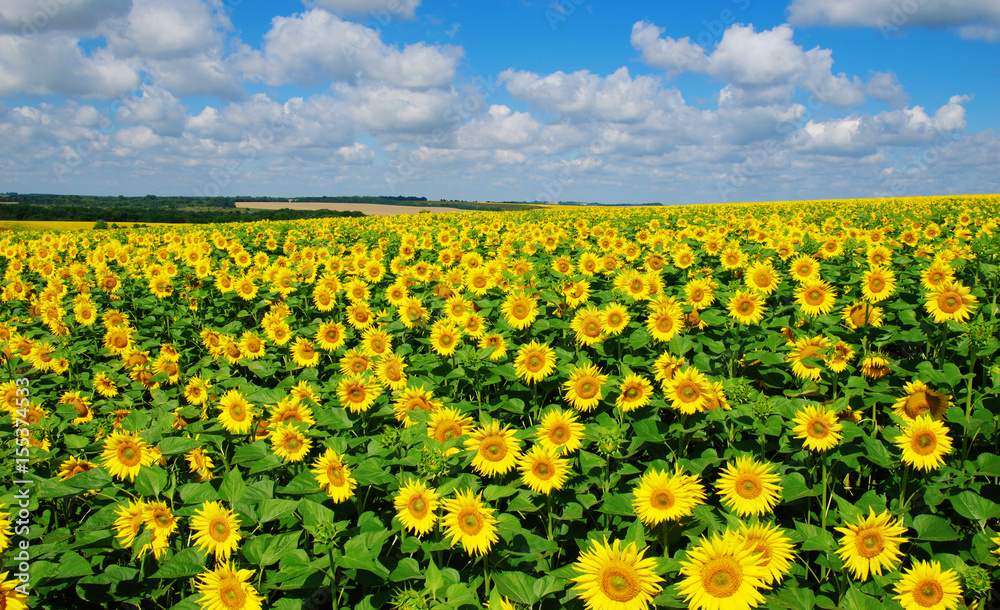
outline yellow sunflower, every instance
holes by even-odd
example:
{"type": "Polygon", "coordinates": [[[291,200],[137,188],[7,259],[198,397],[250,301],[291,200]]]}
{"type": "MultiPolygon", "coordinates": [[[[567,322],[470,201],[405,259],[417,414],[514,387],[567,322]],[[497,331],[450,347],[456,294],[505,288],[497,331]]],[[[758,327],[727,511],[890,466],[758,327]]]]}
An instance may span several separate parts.
{"type": "Polygon", "coordinates": [[[815,451],[825,451],[839,444],[841,437],[842,424],[838,421],[836,412],[827,410],[822,407],[808,406],[797,412],[793,420],[795,424],[793,430],[796,438],[803,439],[805,448],[815,451]]]}
{"type": "Polygon", "coordinates": [[[957,282],[947,282],[925,296],[925,309],[933,318],[936,324],[949,320],[960,322],[965,322],[976,308],[977,297],[970,294],[970,289],[957,282]]]}
{"type": "Polygon", "coordinates": [[[867,302],[856,302],[842,310],[842,318],[847,326],[852,330],[867,325],[877,328],[882,326],[883,320],[883,312],[882,308],[871,304],[867,302]]]}
{"type": "Polygon", "coordinates": [[[311,471],[315,476],[317,483],[324,488],[328,495],[334,503],[342,503],[354,495],[354,490],[357,484],[356,480],[351,477],[351,470],[343,463],[343,457],[328,447],[324,454],[313,462],[311,471]]]}
{"type": "Polygon", "coordinates": [[[0,573],[0,608],[7,610],[28,610],[27,598],[19,592],[18,587],[24,584],[18,579],[14,579],[6,580],[10,572],[0,573]]]}
{"type": "Polygon", "coordinates": [[[193,530],[193,540],[196,546],[205,552],[214,554],[216,562],[224,562],[229,560],[231,554],[236,551],[242,537],[239,529],[240,521],[232,511],[223,507],[220,502],[213,502],[205,501],[190,519],[190,525],[193,530]]]}
{"type": "Polygon", "coordinates": [[[862,288],[862,293],[866,301],[870,303],[877,303],[889,297],[895,292],[896,278],[892,270],[886,267],[872,267],[864,273],[862,288]]]}
{"type": "Polygon", "coordinates": [[[748,290],[746,291],[737,291],[727,305],[730,317],[745,325],[756,324],[763,318],[765,311],[764,300],[764,296],[758,293],[748,290]]]}
{"type": "Polygon", "coordinates": [[[797,378],[817,381],[821,378],[822,368],[817,364],[806,363],[806,358],[813,358],[818,361],[823,361],[829,346],[829,340],[822,336],[804,338],[795,342],[792,351],[787,355],[792,364],[792,371],[797,378]]]}
{"type": "Polygon", "coordinates": [[[255,413],[253,407],[242,395],[238,390],[233,389],[225,393],[220,401],[220,413],[218,417],[221,424],[228,431],[243,434],[250,431],[255,413]]]}
{"type": "Polygon", "coordinates": [[[433,395],[430,391],[424,390],[423,385],[405,388],[397,397],[394,402],[394,410],[396,419],[402,423],[406,427],[410,427],[415,423],[410,417],[411,411],[420,410],[429,413],[433,413],[441,407],[441,401],[435,399],[433,395]]]}
{"type": "Polygon", "coordinates": [[[344,343],[346,339],[346,327],[339,322],[324,322],[318,327],[315,338],[320,348],[326,351],[333,351],[339,349],[344,343]]]}
{"type": "Polygon", "coordinates": [[[507,425],[502,429],[496,420],[484,426],[478,427],[471,432],[470,438],[465,441],[465,447],[476,452],[472,462],[472,468],[482,476],[493,476],[505,474],[514,468],[520,455],[520,441],[515,438],[516,430],[507,425]]]}
{"type": "Polygon", "coordinates": [[[682,468],[678,466],[674,473],[652,469],[642,476],[639,485],[633,488],[633,509],[644,525],[654,526],[666,520],[676,521],[692,514],[694,507],[704,503],[706,497],[705,490],[697,476],[684,474],[682,468]]]}
{"type": "Polygon", "coordinates": [[[709,538],[702,538],[697,546],[687,551],[685,562],[681,562],[680,576],[684,578],[676,586],[685,598],[691,610],[748,610],[756,607],[765,601],[760,589],[765,588],[768,571],[761,563],[761,555],[737,533],[727,529],[721,538],[714,534],[709,538]]]}
{"type": "Polygon", "coordinates": [[[689,367],[681,371],[676,372],[665,385],[665,392],[668,399],[670,399],[672,408],[679,411],[683,414],[692,414],[703,410],[708,401],[708,395],[711,384],[707,377],[694,367],[689,367]]]}
{"type": "Polygon", "coordinates": [[[652,393],[652,386],[650,382],[639,374],[632,374],[624,377],[619,384],[619,394],[616,400],[615,406],[623,412],[629,412],[645,406],[649,403],[652,393]]]}
{"type": "Polygon", "coordinates": [[[254,575],[254,571],[236,569],[227,561],[217,565],[214,570],[201,574],[198,578],[197,589],[201,596],[197,601],[204,610],[261,610],[264,599],[257,592],[250,582],[254,575]]]}
{"type": "Polygon", "coordinates": [[[281,423],[270,433],[270,440],[274,454],[289,462],[298,462],[303,460],[309,452],[312,442],[297,428],[291,424],[281,423]]]}
{"type": "Polygon", "coordinates": [[[746,270],[744,277],[747,288],[765,295],[770,295],[776,290],[780,282],[780,277],[774,269],[770,262],[765,260],[754,263],[746,270]]]}
{"type": "Polygon", "coordinates": [[[533,383],[538,383],[554,371],[556,358],[554,350],[546,344],[533,341],[519,348],[514,363],[515,372],[521,378],[533,383]]]}
{"type": "Polygon", "coordinates": [[[564,458],[560,457],[558,453],[550,450],[538,443],[520,457],[518,467],[521,472],[521,479],[529,488],[536,492],[548,495],[554,489],[561,489],[569,474],[569,462],[564,458]]]}
{"type": "Polygon", "coordinates": [[[405,370],[408,366],[403,357],[393,353],[391,353],[380,358],[376,365],[376,377],[380,384],[393,390],[398,390],[404,388],[407,383],[407,377],[405,370]]]}
{"type": "Polygon", "coordinates": [[[599,404],[603,397],[602,392],[602,386],[608,379],[609,375],[603,375],[598,367],[593,365],[582,367],[575,367],[568,379],[563,385],[565,392],[564,398],[574,409],[585,412],[590,411],[599,404]]]}
{"type": "Polygon", "coordinates": [[[837,292],[828,282],[817,279],[810,279],[801,283],[795,291],[796,302],[805,316],[815,316],[828,313],[834,308],[837,292]]]}
{"type": "Polygon", "coordinates": [[[77,474],[89,471],[97,467],[97,465],[91,462],[74,458],[69,458],[62,463],[59,467],[59,476],[61,480],[66,480],[77,474]]]}
{"type": "Polygon", "coordinates": [[[684,319],[682,310],[676,305],[656,308],[651,310],[646,321],[646,327],[651,336],[658,342],[668,342],[678,333],[683,329],[684,319]]]}
{"type": "Polygon", "coordinates": [[[758,461],[749,456],[742,456],[726,465],[716,485],[717,492],[722,495],[723,503],[741,517],[752,515],[763,515],[772,511],[780,500],[780,478],[775,472],[775,465],[766,461],[758,461]]]}
{"type": "Polygon", "coordinates": [[[398,491],[394,499],[394,507],[400,521],[405,529],[418,535],[425,535],[432,530],[437,520],[436,509],[437,511],[439,497],[434,488],[429,487],[425,484],[411,478],[398,491]]]}
{"type": "Polygon", "coordinates": [[[437,354],[443,356],[451,356],[456,352],[461,343],[461,338],[462,334],[460,328],[450,321],[446,319],[442,319],[433,324],[430,337],[431,343],[431,349],[437,354]]]}
{"type": "Polygon", "coordinates": [[[105,441],[102,456],[102,464],[111,474],[119,480],[128,479],[133,482],[142,466],[150,466],[153,461],[153,456],[140,435],[129,432],[114,431],[105,441]]]}
{"type": "Polygon", "coordinates": [[[794,257],[790,263],[789,273],[795,280],[801,283],[811,279],[819,278],[820,266],[819,262],[807,255],[801,254],[794,257]]]}
{"type": "MultiPolygon", "coordinates": [[[[428,437],[443,443],[470,433],[472,421],[471,417],[462,415],[458,409],[451,407],[444,407],[432,412],[428,425],[428,437]]],[[[453,447],[446,453],[453,454],[459,450],[453,447]]]]}
{"type": "Polygon", "coordinates": [[[536,440],[544,447],[553,452],[566,454],[574,452],[581,447],[581,441],[584,435],[584,427],[573,412],[565,412],[557,408],[553,408],[544,413],[536,435],[536,440]]]}
{"type": "Polygon", "coordinates": [[[696,311],[707,308],[715,303],[715,290],[718,286],[709,278],[696,278],[689,281],[685,286],[685,293],[687,297],[687,304],[691,305],[696,311]]]}
{"type": "Polygon", "coordinates": [[[929,562],[915,561],[909,569],[903,572],[902,577],[894,586],[895,596],[905,610],[954,610],[962,601],[962,592],[956,572],[952,569],[942,570],[940,563],[935,561],[929,562]]]}
{"type": "Polygon", "coordinates": [[[502,335],[497,333],[488,333],[481,336],[477,345],[481,349],[491,349],[493,350],[488,357],[489,360],[494,362],[503,359],[507,352],[506,341],[502,335]]]}
{"type": "Polygon", "coordinates": [[[338,398],[342,406],[354,413],[365,412],[369,410],[376,399],[381,393],[381,388],[379,384],[369,378],[367,374],[357,374],[343,377],[338,383],[337,388],[338,398]]]}
{"type": "Polygon", "coordinates": [[[919,415],[913,420],[907,422],[899,436],[895,439],[894,444],[901,449],[903,462],[917,469],[929,471],[937,469],[944,464],[943,456],[951,452],[952,446],[952,440],[948,435],[948,429],[940,421],[936,421],[927,415],[919,415]]]}
{"type": "Polygon", "coordinates": [[[135,538],[139,533],[142,527],[145,523],[145,518],[147,503],[143,501],[136,502],[129,500],[127,505],[119,505],[116,511],[117,517],[113,524],[115,531],[115,537],[123,548],[130,548],[135,538]]]}
{"type": "Polygon", "coordinates": [[[304,337],[297,337],[291,348],[291,352],[292,358],[296,365],[305,368],[318,366],[320,353],[317,352],[313,343],[304,337]]]}
{"type": "Polygon", "coordinates": [[[570,328],[575,332],[575,341],[581,345],[593,345],[599,342],[603,339],[602,332],[603,330],[601,313],[595,305],[589,305],[578,310],[570,324],[570,328]]]}
{"type": "Polygon", "coordinates": [[[908,531],[899,519],[894,519],[886,510],[877,516],[873,509],[869,508],[870,513],[868,517],[861,516],[856,524],[847,523],[845,527],[836,527],[835,530],[843,535],[837,553],[856,579],[867,581],[869,574],[881,575],[884,568],[890,570],[897,566],[901,558],[899,545],[909,540],[900,536],[908,531]]]}
{"type": "Polygon", "coordinates": [[[443,524],[450,539],[451,547],[460,542],[467,554],[483,555],[498,541],[497,526],[498,521],[493,515],[494,510],[482,502],[481,494],[475,496],[471,490],[457,490],[455,498],[443,500],[444,513],[443,524]]]}
{"type": "Polygon", "coordinates": [[[600,314],[600,319],[602,328],[608,335],[615,336],[621,334],[627,326],[631,318],[625,306],[616,302],[611,302],[606,305],[600,314]]]}
{"type": "Polygon", "coordinates": [[[612,546],[605,537],[603,543],[593,541],[589,550],[581,553],[573,568],[579,575],[571,579],[577,583],[578,596],[583,599],[587,610],[642,610],[648,607],[652,600],[662,589],[663,579],[654,571],[657,564],[655,557],[644,557],[647,547],[640,549],[632,542],[622,547],[621,540],[615,540],[612,546]]]}
{"type": "Polygon", "coordinates": [[[756,523],[749,525],[741,523],[739,533],[746,541],[747,545],[761,554],[761,566],[767,569],[764,579],[764,585],[780,584],[784,576],[790,573],[791,567],[791,562],[795,555],[791,541],[785,534],[784,530],[772,524],[756,523]]]}
{"type": "Polygon", "coordinates": [[[537,301],[522,291],[518,291],[508,295],[501,308],[501,310],[507,322],[514,328],[520,330],[526,328],[532,324],[539,313],[537,301]]]}
{"type": "Polygon", "coordinates": [[[951,396],[941,393],[930,388],[919,379],[905,384],[904,389],[906,395],[897,400],[893,405],[894,413],[907,420],[911,421],[921,415],[929,415],[936,421],[943,420],[951,404],[951,396]]]}

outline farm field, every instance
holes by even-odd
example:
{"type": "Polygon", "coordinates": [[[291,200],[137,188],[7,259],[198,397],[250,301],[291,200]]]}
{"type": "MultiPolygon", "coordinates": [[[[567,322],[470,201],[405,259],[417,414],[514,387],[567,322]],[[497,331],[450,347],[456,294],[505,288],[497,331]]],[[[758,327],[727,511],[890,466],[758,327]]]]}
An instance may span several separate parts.
{"type": "Polygon", "coordinates": [[[340,211],[359,211],[368,216],[381,216],[407,214],[414,214],[424,211],[437,213],[442,212],[455,212],[468,211],[455,208],[428,206],[391,205],[383,204],[334,202],[309,202],[295,201],[293,202],[236,202],[236,208],[267,209],[283,209],[281,208],[311,210],[326,209],[340,211]]]}
{"type": "MultiPolygon", "coordinates": [[[[62,221],[0,220],[0,232],[5,231],[22,231],[26,230],[35,231],[89,230],[93,228],[95,222],[83,221],[62,221]]],[[[164,227],[173,227],[186,226],[181,224],[161,223],[141,223],[151,228],[164,227]]],[[[132,223],[122,223],[126,226],[130,227],[132,223]]]]}
{"type": "Polygon", "coordinates": [[[990,608],[1000,576],[1000,364],[997,360],[1000,195],[633,208],[576,208],[308,220],[89,232],[8,232],[0,235],[3,434],[0,454],[0,608],[151,608],[197,609],[442,608],[637,610],[654,607],[723,610],[751,608],[990,608]]]}

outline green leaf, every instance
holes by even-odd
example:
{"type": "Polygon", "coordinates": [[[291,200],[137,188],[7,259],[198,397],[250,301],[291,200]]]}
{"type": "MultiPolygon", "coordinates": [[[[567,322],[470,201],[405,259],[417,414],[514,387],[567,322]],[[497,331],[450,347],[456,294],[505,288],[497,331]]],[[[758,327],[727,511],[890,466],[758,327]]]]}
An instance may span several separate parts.
{"type": "Polygon", "coordinates": [[[163,490],[167,483],[167,475],[165,470],[158,466],[150,466],[152,467],[141,468],[135,480],[135,488],[141,495],[151,497],[158,496],[161,490],[163,490]]]}
{"type": "Polygon", "coordinates": [[[801,550],[808,551],[828,551],[836,548],[836,542],[831,532],[814,525],[801,522],[795,522],[796,530],[802,535],[803,539],[801,550]]]}
{"type": "Polygon", "coordinates": [[[205,555],[192,547],[188,547],[177,553],[162,565],[151,577],[160,579],[167,578],[171,579],[195,576],[203,572],[205,564],[205,555]]]}
{"type": "Polygon", "coordinates": [[[394,570],[390,574],[389,579],[394,582],[398,582],[402,581],[422,578],[424,575],[417,561],[410,557],[405,557],[399,562],[394,570]]]}
{"type": "Polygon", "coordinates": [[[521,605],[533,605],[539,600],[534,591],[534,583],[532,578],[521,572],[504,571],[500,572],[495,572],[492,576],[495,585],[502,595],[521,605]]]}
{"type": "Polygon", "coordinates": [[[300,501],[296,500],[272,499],[268,499],[261,501],[258,507],[258,517],[260,523],[266,523],[272,521],[279,520],[291,514],[298,508],[300,501]]]}
{"type": "Polygon", "coordinates": [[[983,527],[988,519],[1000,517],[1000,505],[986,499],[971,491],[964,491],[957,496],[951,498],[951,502],[954,509],[961,515],[965,517],[979,522],[980,527],[983,527]]]}
{"type": "Polygon", "coordinates": [[[259,562],[260,567],[265,567],[277,562],[287,554],[297,549],[299,538],[302,532],[292,532],[273,536],[262,552],[259,562]]]}
{"type": "Polygon", "coordinates": [[[889,468],[898,465],[898,459],[893,456],[882,442],[869,436],[862,436],[862,440],[867,450],[866,455],[867,459],[872,463],[883,468],[889,468]]]}
{"type": "Polygon", "coordinates": [[[614,494],[606,497],[599,510],[602,513],[615,515],[634,516],[635,514],[632,503],[633,498],[631,494],[614,494]]]}
{"type": "Polygon", "coordinates": [[[993,477],[1000,477],[1000,456],[995,455],[993,454],[985,453],[979,455],[976,460],[978,474],[993,477]]]}
{"type": "Polygon", "coordinates": [[[203,445],[203,441],[191,438],[183,437],[168,437],[161,439],[157,446],[163,455],[172,455],[186,452],[203,445]]]}
{"type": "Polygon", "coordinates": [[[58,569],[53,576],[55,578],[76,578],[93,574],[93,571],[89,563],[79,554],[75,552],[68,552],[61,555],[58,565],[58,569]]]}
{"type": "Polygon", "coordinates": [[[947,519],[935,515],[923,514],[914,518],[913,523],[913,527],[917,532],[917,538],[922,540],[937,541],[947,541],[956,540],[960,537],[947,519]]]}
{"type": "Polygon", "coordinates": [[[437,567],[432,558],[425,572],[425,588],[432,593],[432,594],[440,590],[444,585],[444,581],[441,572],[437,567]]]}
{"type": "Polygon", "coordinates": [[[219,491],[220,498],[231,503],[235,503],[241,500],[246,494],[247,488],[239,471],[237,468],[232,468],[223,478],[219,491]]]}
{"type": "Polygon", "coordinates": [[[785,475],[782,486],[783,501],[790,502],[801,498],[820,495],[818,493],[807,486],[804,476],[796,472],[791,472],[785,475]]]}

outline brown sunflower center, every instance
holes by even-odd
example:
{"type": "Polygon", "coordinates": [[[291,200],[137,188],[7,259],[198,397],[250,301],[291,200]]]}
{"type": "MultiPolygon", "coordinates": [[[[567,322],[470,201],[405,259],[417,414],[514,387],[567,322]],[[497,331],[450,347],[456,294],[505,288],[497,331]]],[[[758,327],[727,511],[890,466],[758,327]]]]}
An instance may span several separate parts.
{"type": "Polygon", "coordinates": [[[739,495],[743,498],[750,500],[754,499],[761,495],[763,488],[760,481],[756,477],[748,476],[744,476],[736,482],[735,489],[738,495],[739,495]]]}
{"type": "Polygon", "coordinates": [[[641,593],[641,583],[633,567],[620,562],[615,562],[604,570],[601,581],[601,589],[604,594],[613,601],[622,603],[630,601],[641,593]]]}
{"type": "Polygon", "coordinates": [[[924,456],[932,454],[935,450],[937,445],[937,439],[934,433],[930,431],[923,431],[914,436],[911,442],[911,450],[919,455],[924,456]]]}
{"type": "Polygon", "coordinates": [[[417,495],[412,498],[408,504],[408,509],[412,516],[418,518],[422,518],[426,516],[428,512],[428,506],[422,495],[417,495]]]}
{"type": "Polygon", "coordinates": [[[480,454],[489,461],[497,462],[503,460],[507,453],[507,449],[506,445],[502,439],[494,437],[483,440],[480,454]]]}
{"type": "Polygon", "coordinates": [[[228,578],[220,585],[218,598],[224,607],[234,609],[240,609],[245,606],[246,598],[246,593],[235,579],[228,578]]]}
{"type": "Polygon", "coordinates": [[[345,479],[342,466],[339,464],[333,464],[328,467],[326,474],[332,486],[337,487],[342,487],[345,483],[345,479]]]}
{"type": "Polygon", "coordinates": [[[477,536],[482,529],[484,524],[480,515],[476,512],[465,512],[458,518],[458,523],[463,532],[470,536],[477,536]]]}
{"type": "Polygon", "coordinates": [[[586,379],[579,382],[577,393],[582,399],[592,399],[598,394],[598,385],[593,379],[586,379]]]}
{"type": "Polygon", "coordinates": [[[544,363],[544,359],[536,354],[530,354],[526,360],[525,368],[529,371],[533,373],[540,371],[543,367],[544,363]]]}
{"type": "Polygon", "coordinates": [[[961,309],[963,302],[957,293],[951,292],[944,292],[938,298],[938,306],[944,313],[951,314],[961,309]]]}
{"type": "Polygon", "coordinates": [[[119,447],[117,455],[120,462],[127,467],[133,467],[139,464],[141,460],[141,450],[130,442],[119,447]]]}
{"type": "Polygon", "coordinates": [[[702,584],[705,591],[714,598],[729,598],[738,592],[742,579],[742,570],[737,562],[730,557],[720,557],[708,564],[702,573],[702,584]]]}
{"type": "Polygon", "coordinates": [[[914,600],[921,607],[934,607],[943,599],[944,595],[943,587],[937,580],[931,579],[926,579],[918,584],[918,586],[913,589],[912,593],[914,600]]]}
{"type": "Polygon", "coordinates": [[[543,460],[539,460],[533,465],[532,472],[535,477],[542,480],[548,480],[556,473],[551,463],[543,460]]]}
{"type": "Polygon", "coordinates": [[[884,549],[884,542],[881,535],[878,531],[866,530],[858,534],[856,540],[856,547],[859,555],[866,559],[870,559],[879,555],[884,549]]]}
{"type": "Polygon", "coordinates": [[[659,510],[667,510],[674,506],[675,502],[675,499],[673,494],[666,490],[657,490],[650,496],[650,504],[655,508],[659,510]]]}
{"type": "Polygon", "coordinates": [[[227,540],[229,536],[230,530],[229,526],[226,520],[219,518],[212,521],[209,528],[210,537],[217,542],[223,542],[227,540]]]}

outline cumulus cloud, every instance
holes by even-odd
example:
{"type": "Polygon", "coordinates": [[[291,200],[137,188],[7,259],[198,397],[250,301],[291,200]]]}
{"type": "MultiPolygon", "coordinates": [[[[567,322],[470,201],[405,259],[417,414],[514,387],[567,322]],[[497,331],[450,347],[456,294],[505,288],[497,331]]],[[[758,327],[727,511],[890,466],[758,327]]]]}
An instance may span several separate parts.
{"type": "Polygon", "coordinates": [[[186,110],[170,92],[158,87],[144,85],[140,96],[132,96],[124,98],[116,116],[116,120],[148,127],[151,132],[159,136],[176,137],[181,135],[184,131],[187,117],[186,110]]]}
{"type": "Polygon", "coordinates": [[[660,38],[664,30],[649,22],[642,21],[634,23],[630,40],[633,47],[641,52],[643,59],[647,64],[664,70],[668,72],[702,72],[706,70],[708,61],[704,48],[698,44],[691,42],[690,37],[684,37],[676,40],[669,36],[660,38]]]}
{"type": "Polygon", "coordinates": [[[910,97],[906,94],[902,85],[898,80],[894,72],[889,71],[887,72],[874,72],[870,75],[866,85],[866,94],[871,97],[882,101],[895,108],[901,108],[907,106],[910,97]]]}
{"type": "Polygon", "coordinates": [[[345,21],[325,10],[313,9],[300,15],[273,18],[270,30],[266,34],[262,51],[245,48],[238,65],[249,78],[275,85],[292,83],[314,85],[333,80],[354,82],[359,78],[378,80],[398,87],[423,88],[448,86],[454,78],[462,52],[460,47],[429,45],[422,42],[404,46],[401,50],[385,44],[376,30],[351,21],[345,21]]]}
{"type": "Polygon", "coordinates": [[[825,0],[793,0],[788,9],[790,23],[803,26],[825,25],[839,27],[866,27],[879,28],[884,34],[906,27],[957,28],[962,37],[994,41],[1000,36],[1000,4],[993,0],[913,0],[909,2],[900,2],[896,0],[843,0],[836,2],[825,0]]]}
{"type": "Polygon", "coordinates": [[[41,2],[37,0],[5,0],[0,6],[0,32],[9,32],[30,36],[46,31],[66,31],[80,33],[94,32],[98,25],[107,20],[126,16],[132,8],[132,0],[55,0],[48,2],[41,2]]]}
{"type": "Polygon", "coordinates": [[[416,9],[420,4],[420,0],[304,0],[304,4],[308,7],[324,8],[338,15],[355,16],[368,16],[381,22],[388,21],[395,18],[406,19],[414,19],[416,9]]]}
{"type": "Polygon", "coordinates": [[[534,142],[541,127],[539,123],[527,112],[513,112],[507,105],[492,105],[484,117],[478,117],[461,126],[457,133],[457,144],[459,148],[481,149],[485,148],[500,149],[514,149],[524,147],[534,142]]]}
{"type": "Polygon", "coordinates": [[[118,55],[125,56],[137,55],[147,59],[166,59],[189,56],[204,52],[219,45],[221,40],[221,30],[230,27],[228,20],[222,13],[215,11],[202,0],[173,0],[169,3],[156,0],[135,0],[127,18],[110,21],[106,28],[106,36],[118,55]]]}

